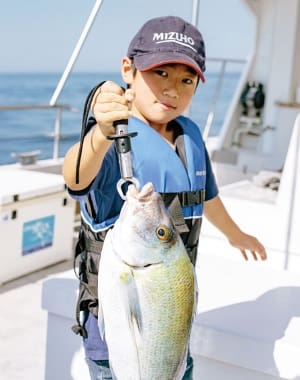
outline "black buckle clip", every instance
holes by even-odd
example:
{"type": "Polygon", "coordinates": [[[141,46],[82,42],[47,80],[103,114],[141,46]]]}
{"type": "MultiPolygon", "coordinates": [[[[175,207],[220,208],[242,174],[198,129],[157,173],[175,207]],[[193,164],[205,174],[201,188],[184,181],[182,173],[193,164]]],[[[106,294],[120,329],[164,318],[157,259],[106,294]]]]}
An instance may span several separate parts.
{"type": "Polygon", "coordinates": [[[206,190],[202,189],[198,191],[196,191],[184,192],[180,193],[180,202],[182,207],[189,206],[199,205],[203,203],[205,198],[205,191],[206,190]]]}

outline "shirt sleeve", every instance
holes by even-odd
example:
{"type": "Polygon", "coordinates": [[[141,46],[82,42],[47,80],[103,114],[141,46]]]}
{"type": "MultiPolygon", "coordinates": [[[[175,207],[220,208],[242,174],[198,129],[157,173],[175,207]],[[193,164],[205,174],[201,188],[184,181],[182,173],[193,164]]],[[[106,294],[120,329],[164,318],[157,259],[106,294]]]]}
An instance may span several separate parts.
{"type": "Polygon", "coordinates": [[[205,195],[205,201],[207,201],[214,198],[218,195],[219,192],[215,177],[212,168],[210,159],[206,147],[205,150],[206,170],[206,176],[205,195]]]}

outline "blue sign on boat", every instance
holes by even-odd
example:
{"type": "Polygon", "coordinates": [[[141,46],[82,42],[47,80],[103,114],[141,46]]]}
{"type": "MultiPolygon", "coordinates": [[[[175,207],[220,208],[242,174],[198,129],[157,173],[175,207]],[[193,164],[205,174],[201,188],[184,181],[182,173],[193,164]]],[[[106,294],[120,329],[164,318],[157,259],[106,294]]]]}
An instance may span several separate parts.
{"type": "Polygon", "coordinates": [[[49,247],[53,245],[54,230],[55,222],[55,215],[44,217],[26,222],[23,226],[22,249],[22,255],[26,255],[45,248],[49,247]]]}

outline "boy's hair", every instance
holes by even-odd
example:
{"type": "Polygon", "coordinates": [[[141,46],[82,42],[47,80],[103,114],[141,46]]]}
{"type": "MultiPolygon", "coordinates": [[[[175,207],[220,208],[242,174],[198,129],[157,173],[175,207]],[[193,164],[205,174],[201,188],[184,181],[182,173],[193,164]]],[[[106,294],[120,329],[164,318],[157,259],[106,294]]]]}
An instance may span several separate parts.
{"type": "Polygon", "coordinates": [[[167,16],[152,19],[146,22],[137,33],[132,40],[128,49],[127,56],[132,59],[136,68],[141,71],[146,71],[161,65],[173,63],[178,63],[185,64],[193,69],[204,83],[205,79],[203,74],[205,70],[205,45],[201,34],[197,28],[191,24],[180,18],[175,16],[167,16]]]}

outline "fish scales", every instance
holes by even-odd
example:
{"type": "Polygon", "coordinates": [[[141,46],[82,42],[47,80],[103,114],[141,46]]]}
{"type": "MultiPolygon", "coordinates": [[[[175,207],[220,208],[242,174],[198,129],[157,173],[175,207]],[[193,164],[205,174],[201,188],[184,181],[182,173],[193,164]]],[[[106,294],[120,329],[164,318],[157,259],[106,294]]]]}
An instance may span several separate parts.
{"type": "Polygon", "coordinates": [[[143,324],[148,327],[143,330],[143,342],[147,342],[147,345],[143,344],[139,347],[141,360],[140,364],[142,373],[145,374],[145,379],[158,378],[156,379],[172,378],[172,374],[175,374],[182,361],[183,345],[189,335],[193,306],[193,300],[191,296],[191,290],[194,286],[194,282],[193,273],[189,270],[182,270],[184,265],[190,267],[190,263],[188,257],[186,262],[180,257],[173,265],[163,269],[158,267],[154,268],[150,280],[139,278],[139,273],[135,276],[138,288],[139,297],[140,295],[143,324]],[[186,273],[183,278],[182,273],[186,273]]]}
{"type": "Polygon", "coordinates": [[[195,306],[195,272],[183,244],[172,224],[159,195],[154,192],[153,186],[148,184],[141,191],[131,190],[123,207],[120,217],[115,226],[107,235],[104,245],[100,262],[99,273],[99,327],[101,332],[105,331],[105,336],[108,344],[110,364],[116,380],[178,380],[182,378],[185,368],[188,343],[195,306]],[[170,234],[169,239],[161,241],[157,236],[158,226],[162,226],[161,234],[165,231],[170,234]]]}

